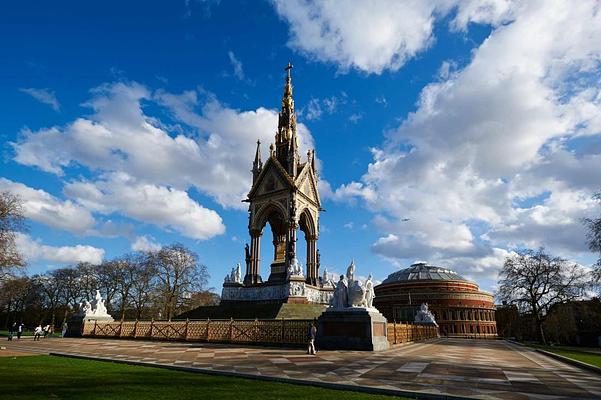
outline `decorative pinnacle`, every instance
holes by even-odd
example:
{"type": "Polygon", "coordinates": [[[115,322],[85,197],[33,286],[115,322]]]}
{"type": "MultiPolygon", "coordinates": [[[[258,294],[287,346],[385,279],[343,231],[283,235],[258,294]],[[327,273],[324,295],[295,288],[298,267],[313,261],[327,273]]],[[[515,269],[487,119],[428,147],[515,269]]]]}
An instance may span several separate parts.
{"type": "Polygon", "coordinates": [[[284,93],[284,100],[291,97],[292,95],[291,74],[291,70],[294,66],[289,62],[285,69],[287,73],[286,82],[284,93]]]}

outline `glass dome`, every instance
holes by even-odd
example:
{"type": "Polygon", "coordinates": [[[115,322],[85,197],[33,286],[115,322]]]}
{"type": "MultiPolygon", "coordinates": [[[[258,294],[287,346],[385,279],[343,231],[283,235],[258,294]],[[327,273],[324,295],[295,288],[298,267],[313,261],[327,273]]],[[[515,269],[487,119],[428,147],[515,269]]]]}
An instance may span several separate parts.
{"type": "Polygon", "coordinates": [[[393,273],[388,276],[382,283],[382,284],[407,281],[430,280],[466,280],[465,278],[453,271],[445,268],[429,265],[425,263],[415,263],[409,267],[393,273]]]}

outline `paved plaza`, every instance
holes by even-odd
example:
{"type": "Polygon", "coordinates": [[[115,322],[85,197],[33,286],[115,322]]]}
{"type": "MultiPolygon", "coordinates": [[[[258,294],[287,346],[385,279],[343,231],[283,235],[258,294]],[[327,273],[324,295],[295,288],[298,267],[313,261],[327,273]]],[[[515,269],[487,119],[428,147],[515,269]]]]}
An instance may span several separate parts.
{"type": "Polygon", "coordinates": [[[322,351],[316,356],[307,356],[302,349],[273,348],[195,343],[160,342],[96,339],[68,339],[51,338],[37,342],[27,339],[5,343],[7,351],[51,353],[85,356],[155,365],[177,366],[207,371],[261,377],[355,387],[360,386],[388,390],[392,393],[412,392],[495,399],[518,399],[601,398],[601,376],[558,361],[530,349],[499,340],[441,339],[397,347],[384,352],[322,351]]]}

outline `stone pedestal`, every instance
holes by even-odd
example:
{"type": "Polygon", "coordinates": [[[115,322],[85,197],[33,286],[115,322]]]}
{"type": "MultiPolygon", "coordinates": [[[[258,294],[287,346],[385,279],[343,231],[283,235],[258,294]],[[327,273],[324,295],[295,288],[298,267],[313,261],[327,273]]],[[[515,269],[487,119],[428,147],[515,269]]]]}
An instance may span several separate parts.
{"type": "Polygon", "coordinates": [[[67,329],[65,337],[82,337],[84,325],[86,323],[94,324],[96,321],[101,322],[113,322],[114,320],[110,315],[106,316],[101,316],[87,317],[75,315],[68,320],[67,325],[67,329]]]}
{"type": "Polygon", "coordinates": [[[389,345],[386,334],[387,332],[387,319],[375,309],[355,308],[348,308],[341,310],[326,310],[318,319],[318,326],[317,343],[318,349],[379,351],[388,349],[389,345]]]}

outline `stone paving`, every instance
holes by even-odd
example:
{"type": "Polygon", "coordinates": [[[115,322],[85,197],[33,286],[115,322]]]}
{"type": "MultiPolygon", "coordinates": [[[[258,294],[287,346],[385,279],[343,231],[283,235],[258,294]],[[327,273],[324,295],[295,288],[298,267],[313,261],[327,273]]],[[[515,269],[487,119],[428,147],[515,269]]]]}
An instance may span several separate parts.
{"type": "Polygon", "coordinates": [[[100,339],[69,339],[50,338],[37,342],[29,340],[5,342],[8,351],[64,354],[95,357],[141,363],[184,367],[207,371],[247,375],[251,377],[263,377],[355,387],[359,386],[387,390],[393,393],[411,392],[494,399],[548,399],[575,398],[588,399],[601,398],[601,376],[558,361],[530,349],[499,340],[441,339],[397,347],[383,352],[321,351],[315,356],[306,355],[303,349],[274,348],[193,343],[161,342],[100,339]]]}

